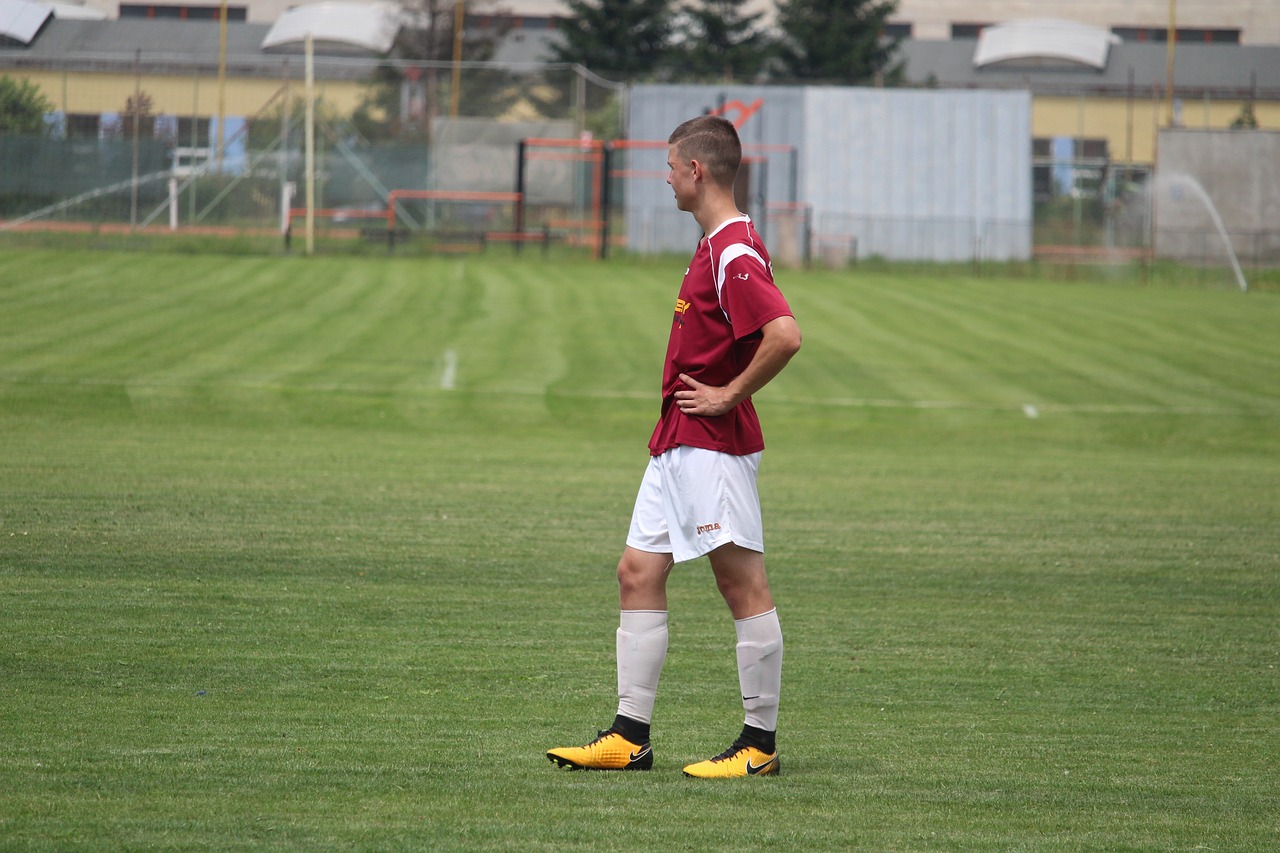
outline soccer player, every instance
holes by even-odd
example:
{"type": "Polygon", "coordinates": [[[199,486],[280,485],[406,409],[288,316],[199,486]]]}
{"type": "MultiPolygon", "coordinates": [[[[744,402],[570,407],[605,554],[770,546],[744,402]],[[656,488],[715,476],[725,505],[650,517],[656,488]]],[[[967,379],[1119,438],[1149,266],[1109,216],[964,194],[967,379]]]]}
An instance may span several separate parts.
{"type": "Polygon", "coordinates": [[[780,767],[776,742],[783,640],[765,569],[757,473],[764,441],[751,396],[779,373],[801,346],[801,332],[786,301],[774,283],[770,258],[749,218],[737,209],[733,188],[741,157],[741,144],[733,124],[709,114],[682,123],[668,138],[668,179],[678,208],[691,213],[704,231],[676,300],[663,377],[661,415],[649,443],[650,461],[639,489],[624,552],[617,567],[621,612],[616,644],[619,703],[613,724],[586,746],[550,749],[549,760],[570,769],[647,770],[653,766],[650,729],[658,683],[668,647],[666,580],[674,564],[707,555],[718,587],[735,622],[737,663],[745,718],[742,732],[729,748],[714,758],[685,766],[684,774],[695,777],[733,777],[777,774],[780,767]]]}

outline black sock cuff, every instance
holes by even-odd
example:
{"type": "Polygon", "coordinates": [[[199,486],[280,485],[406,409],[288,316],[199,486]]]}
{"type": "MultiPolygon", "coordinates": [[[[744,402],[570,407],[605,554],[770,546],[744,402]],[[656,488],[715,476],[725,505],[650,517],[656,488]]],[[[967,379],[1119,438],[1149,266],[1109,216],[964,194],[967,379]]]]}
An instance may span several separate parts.
{"type": "Polygon", "coordinates": [[[634,744],[641,745],[648,743],[650,739],[650,724],[619,714],[615,718],[612,729],[634,744]]]}
{"type": "Polygon", "coordinates": [[[744,724],[740,740],[745,743],[758,749],[768,754],[773,754],[776,750],[776,732],[767,730],[744,724]]]}

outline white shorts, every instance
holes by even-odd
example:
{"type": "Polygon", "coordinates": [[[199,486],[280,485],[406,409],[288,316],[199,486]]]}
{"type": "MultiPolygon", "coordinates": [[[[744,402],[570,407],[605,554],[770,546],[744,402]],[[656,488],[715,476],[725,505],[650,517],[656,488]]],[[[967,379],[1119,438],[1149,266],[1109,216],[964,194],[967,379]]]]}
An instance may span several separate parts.
{"type": "Polygon", "coordinates": [[[763,526],[756,478],[762,453],[739,456],[698,448],[680,446],[651,459],[638,492],[626,545],[639,550],[655,553],[671,553],[675,562],[692,560],[730,542],[751,550],[763,552],[763,526]]]}

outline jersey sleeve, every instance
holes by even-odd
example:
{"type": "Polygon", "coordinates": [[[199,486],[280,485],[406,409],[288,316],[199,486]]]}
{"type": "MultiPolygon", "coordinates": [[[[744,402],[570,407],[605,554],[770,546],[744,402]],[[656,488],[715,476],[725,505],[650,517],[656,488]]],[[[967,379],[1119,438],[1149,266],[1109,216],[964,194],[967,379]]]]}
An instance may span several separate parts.
{"type": "Polygon", "coordinates": [[[720,303],[732,327],[734,338],[741,339],[755,333],[767,323],[779,317],[793,315],[789,305],[774,282],[771,266],[749,246],[737,244],[724,252],[721,258],[720,303]]]}

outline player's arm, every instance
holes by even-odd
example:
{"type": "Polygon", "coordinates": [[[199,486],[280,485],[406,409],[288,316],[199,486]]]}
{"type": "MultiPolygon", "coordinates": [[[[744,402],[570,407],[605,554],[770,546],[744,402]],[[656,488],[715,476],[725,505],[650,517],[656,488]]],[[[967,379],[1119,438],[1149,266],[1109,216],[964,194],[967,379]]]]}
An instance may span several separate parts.
{"type": "Polygon", "coordinates": [[[685,374],[679,377],[689,388],[675,392],[676,402],[682,413],[701,416],[715,416],[724,414],[761,389],[779,373],[800,349],[802,338],[798,325],[793,316],[776,317],[761,328],[762,339],[751,361],[740,374],[724,386],[709,386],[685,374]]]}

